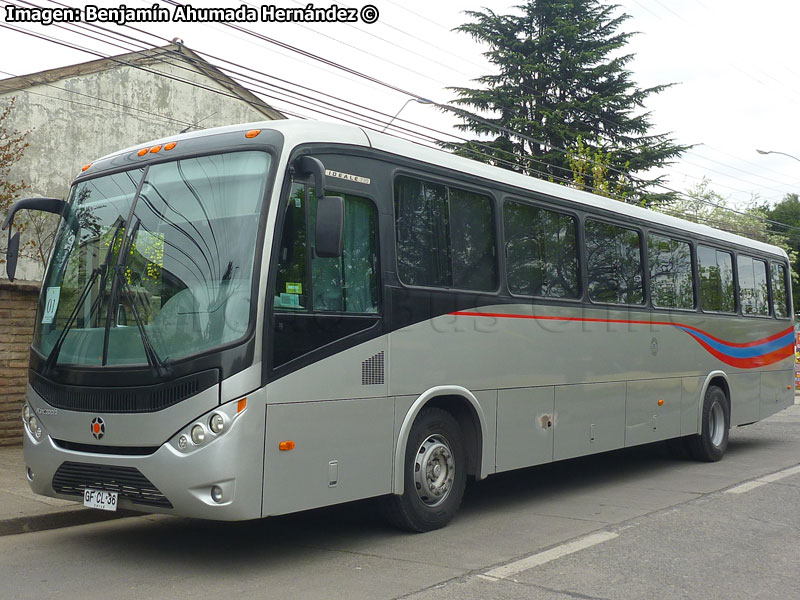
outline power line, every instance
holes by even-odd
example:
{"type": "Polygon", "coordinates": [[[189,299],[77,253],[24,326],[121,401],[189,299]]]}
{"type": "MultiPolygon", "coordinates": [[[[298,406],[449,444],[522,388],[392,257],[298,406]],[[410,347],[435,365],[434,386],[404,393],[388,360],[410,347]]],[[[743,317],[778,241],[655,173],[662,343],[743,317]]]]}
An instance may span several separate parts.
{"type": "MultiPolygon", "coordinates": [[[[85,49],[67,43],[62,41],[53,39],[49,39],[45,36],[38,35],[20,28],[16,28],[10,27],[5,26],[5,27],[22,33],[26,33],[35,37],[49,41],[53,41],[56,43],[70,47],[74,47],[94,54],[99,55],[96,51],[89,51],[85,49]]],[[[693,200],[701,202],[724,210],[728,210],[735,213],[742,215],[749,216],[753,216],[731,208],[708,201],[704,199],[693,198],[693,200]]],[[[662,188],[667,190],[679,196],[686,195],[682,193],[672,189],[664,185],[657,181],[646,182],[639,179],[638,182],[645,185],[655,185],[662,188]]],[[[219,93],[219,90],[214,90],[198,84],[195,82],[191,82],[177,78],[169,77],[169,78],[186,83],[193,85],[219,93]]],[[[514,135],[521,135],[506,128],[489,123],[485,125],[498,129],[502,129],[514,135]]],[[[770,220],[766,219],[760,219],[766,222],[769,222],[778,226],[781,226],[786,228],[797,229],[793,227],[785,224],[770,220]]],[[[531,171],[545,175],[552,179],[558,179],[563,181],[567,181],[564,178],[554,177],[553,176],[531,168],[531,171]]],[[[523,160],[530,160],[531,157],[523,156],[512,153],[505,153],[507,154],[523,160]]],[[[483,153],[475,153],[480,154],[490,158],[495,162],[509,162],[507,161],[503,161],[494,156],[490,156],[483,153]]],[[[613,168],[608,170],[614,170],[633,181],[637,181],[636,179],[630,175],[614,169],[613,168]]],[[[553,148],[559,151],[567,153],[568,152],[560,148],[553,148]]],[[[141,66],[137,65],[130,65],[138,68],[142,68],[141,66]]],[[[148,69],[142,69],[144,70],[154,72],[148,69]]],[[[513,164],[514,168],[519,165],[513,164]]],[[[469,151],[475,152],[473,148],[469,151]]],[[[606,165],[602,165],[606,168],[609,167],[606,165]]],[[[320,111],[313,109],[316,112],[320,112],[320,111]]],[[[242,100],[238,96],[237,99],[242,100]]],[[[119,62],[126,62],[124,61],[116,61],[119,62]]],[[[457,112],[461,109],[456,109],[457,112]]],[[[165,77],[167,75],[161,74],[165,77]]],[[[223,93],[223,95],[229,95],[224,93],[223,93]]],[[[527,136],[522,135],[523,138],[527,136]]],[[[441,140],[437,140],[437,141],[441,142],[441,140]]],[[[538,140],[537,143],[541,143],[538,140]]]]}

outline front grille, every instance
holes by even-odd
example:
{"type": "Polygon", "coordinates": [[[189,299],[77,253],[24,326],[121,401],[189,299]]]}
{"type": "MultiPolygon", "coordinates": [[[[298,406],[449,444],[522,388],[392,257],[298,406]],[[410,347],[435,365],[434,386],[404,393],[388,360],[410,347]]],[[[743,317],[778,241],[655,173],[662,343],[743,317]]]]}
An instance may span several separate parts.
{"type": "Polygon", "coordinates": [[[137,455],[141,456],[154,454],[159,448],[158,446],[149,446],[145,447],[131,446],[119,446],[97,445],[72,442],[53,438],[53,442],[58,446],[67,450],[99,454],[128,455],[137,455]]]}
{"type": "Polygon", "coordinates": [[[137,504],[168,508],[173,508],[171,503],[162,492],[155,487],[139,470],[133,467],[125,467],[109,465],[101,465],[71,462],[64,462],[58,469],[54,475],[52,485],[55,492],[68,495],[82,496],[86,488],[115,492],[120,496],[137,504]]]}
{"type": "Polygon", "coordinates": [[[218,371],[214,369],[198,373],[169,382],[147,386],[138,386],[121,388],[74,386],[55,383],[32,371],[30,375],[31,386],[47,403],[56,408],[85,412],[122,413],[137,413],[158,411],[178,403],[207,389],[218,383],[218,371]]]}

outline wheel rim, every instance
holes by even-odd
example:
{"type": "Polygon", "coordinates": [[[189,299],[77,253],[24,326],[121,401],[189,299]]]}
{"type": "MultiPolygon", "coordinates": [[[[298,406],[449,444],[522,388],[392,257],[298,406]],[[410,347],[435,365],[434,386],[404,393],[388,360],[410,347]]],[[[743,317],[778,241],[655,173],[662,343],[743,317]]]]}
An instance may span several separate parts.
{"type": "Polygon", "coordinates": [[[723,409],[719,402],[713,402],[709,415],[709,430],[711,443],[716,447],[719,447],[722,443],[725,431],[725,417],[723,409]]]}
{"type": "Polygon", "coordinates": [[[425,439],[418,449],[415,456],[414,473],[415,486],[419,498],[425,505],[433,507],[438,505],[445,501],[451,490],[455,479],[455,462],[453,454],[446,439],[442,435],[434,434],[425,439]]]}

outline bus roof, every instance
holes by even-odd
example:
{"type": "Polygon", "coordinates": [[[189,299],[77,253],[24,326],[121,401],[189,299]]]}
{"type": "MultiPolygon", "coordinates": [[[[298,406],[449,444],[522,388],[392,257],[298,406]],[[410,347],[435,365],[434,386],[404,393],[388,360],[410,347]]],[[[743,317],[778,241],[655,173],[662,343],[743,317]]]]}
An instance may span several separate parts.
{"type": "Polygon", "coordinates": [[[287,148],[306,143],[319,142],[362,146],[440,166],[445,168],[549,196],[561,198],[580,205],[599,208],[636,219],[677,229],[788,258],[784,250],[776,246],[637,206],[489,165],[385,134],[350,125],[318,121],[286,119],[226,126],[182,134],[148,142],[110,154],[98,160],[109,159],[146,146],[173,141],[211,136],[254,129],[275,130],[284,136],[287,148]]]}

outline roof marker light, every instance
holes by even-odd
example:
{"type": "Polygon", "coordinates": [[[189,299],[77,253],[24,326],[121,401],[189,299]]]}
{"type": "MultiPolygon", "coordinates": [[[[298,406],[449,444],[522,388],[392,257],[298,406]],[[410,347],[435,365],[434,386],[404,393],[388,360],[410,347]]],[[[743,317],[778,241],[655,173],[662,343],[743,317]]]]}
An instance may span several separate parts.
{"type": "Polygon", "coordinates": [[[162,146],[161,145],[158,145],[151,147],[149,151],[151,153],[158,153],[162,148],[162,146]]]}
{"type": "Polygon", "coordinates": [[[246,138],[254,138],[260,134],[262,130],[258,129],[254,129],[246,132],[245,135],[246,138]]]}
{"type": "Polygon", "coordinates": [[[91,166],[91,163],[83,166],[81,170],[84,172],[88,170],[91,166]]]}
{"type": "Polygon", "coordinates": [[[137,155],[141,157],[142,156],[146,155],[149,151],[149,148],[143,148],[138,151],[137,155]]]}
{"type": "Polygon", "coordinates": [[[164,145],[164,150],[167,151],[172,150],[178,144],[175,142],[171,142],[164,145]]]}

